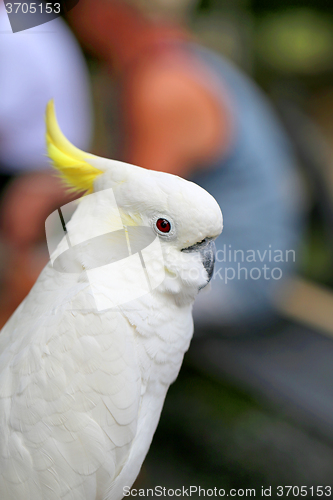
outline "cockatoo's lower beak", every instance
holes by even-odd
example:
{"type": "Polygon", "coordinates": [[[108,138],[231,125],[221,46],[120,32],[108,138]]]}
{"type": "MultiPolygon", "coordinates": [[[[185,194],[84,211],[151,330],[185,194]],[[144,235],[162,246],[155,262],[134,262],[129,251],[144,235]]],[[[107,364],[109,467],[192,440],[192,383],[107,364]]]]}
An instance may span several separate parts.
{"type": "Polygon", "coordinates": [[[212,277],[214,268],[215,258],[215,244],[213,240],[209,239],[205,239],[201,242],[186,248],[181,251],[186,252],[193,252],[195,251],[200,253],[201,259],[205,269],[208,275],[208,279],[207,284],[208,284],[212,277]]]}

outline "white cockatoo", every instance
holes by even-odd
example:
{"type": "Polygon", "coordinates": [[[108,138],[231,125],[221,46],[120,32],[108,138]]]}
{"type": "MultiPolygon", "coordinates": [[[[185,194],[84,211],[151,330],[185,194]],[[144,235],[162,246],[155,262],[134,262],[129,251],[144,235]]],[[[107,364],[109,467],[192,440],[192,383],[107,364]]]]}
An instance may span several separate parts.
{"type": "Polygon", "coordinates": [[[0,340],[0,500],[117,500],[123,498],[123,488],[133,485],[148,450],[158,422],[168,387],[176,378],[193,332],[191,308],[197,293],[210,279],[213,268],[213,241],[222,231],[222,214],[216,201],[203,188],[176,176],[97,157],[77,149],[62,135],[56,120],[53,103],[49,102],[46,115],[48,153],[54,164],[71,188],[89,193],[80,200],[70,222],[59,211],[65,232],[59,244],[52,251],[50,260],[31,291],[2,330],[0,340]],[[120,241],[126,241],[125,250],[120,241]]]}

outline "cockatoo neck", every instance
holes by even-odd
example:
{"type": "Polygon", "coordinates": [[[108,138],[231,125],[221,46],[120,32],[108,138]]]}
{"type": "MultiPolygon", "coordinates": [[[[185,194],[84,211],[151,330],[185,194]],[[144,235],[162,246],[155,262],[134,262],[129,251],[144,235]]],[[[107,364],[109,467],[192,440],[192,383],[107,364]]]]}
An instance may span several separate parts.
{"type": "Polygon", "coordinates": [[[162,283],[156,289],[157,293],[169,298],[173,301],[175,305],[180,307],[192,305],[200,289],[207,285],[207,274],[204,268],[199,254],[195,253],[193,255],[185,254],[174,248],[170,247],[163,250],[164,261],[165,277],[162,283]]]}

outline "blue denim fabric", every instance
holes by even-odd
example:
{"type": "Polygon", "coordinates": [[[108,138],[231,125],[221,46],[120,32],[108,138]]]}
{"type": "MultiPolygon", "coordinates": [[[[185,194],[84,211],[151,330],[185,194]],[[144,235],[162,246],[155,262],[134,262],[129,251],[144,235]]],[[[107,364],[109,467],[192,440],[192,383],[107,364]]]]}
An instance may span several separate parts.
{"type": "Polygon", "coordinates": [[[280,276],[285,277],[298,263],[297,245],[300,238],[302,224],[301,189],[297,173],[297,163],[288,140],[264,93],[243,73],[221,57],[207,50],[197,47],[191,47],[191,51],[201,58],[222,84],[221,92],[229,101],[235,130],[231,150],[215,162],[200,169],[192,179],[213,195],[220,205],[224,218],[224,231],[217,241],[217,257],[211,292],[202,291],[193,307],[196,324],[203,326],[210,324],[220,325],[246,322],[263,318],[272,314],[271,295],[281,282],[280,276]],[[224,279],[232,276],[235,271],[235,279],[224,279]],[[232,251],[230,262],[228,250],[232,251]],[[239,250],[234,259],[234,250],[239,250]],[[271,273],[274,268],[282,269],[273,271],[273,278],[271,273]],[[269,270],[263,270],[265,264],[269,270]]]}

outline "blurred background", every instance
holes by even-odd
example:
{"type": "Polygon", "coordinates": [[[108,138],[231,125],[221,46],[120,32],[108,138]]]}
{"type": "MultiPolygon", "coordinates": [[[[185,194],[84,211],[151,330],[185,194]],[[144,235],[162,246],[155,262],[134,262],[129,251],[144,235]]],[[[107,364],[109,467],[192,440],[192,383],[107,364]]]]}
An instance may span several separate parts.
{"type": "MultiPolygon", "coordinates": [[[[295,263],[281,262],[284,280],[235,280],[228,284],[217,274],[209,294],[203,294],[195,311],[196,333],[177,381],[170,388],[155,437],[135,487],[163,486],[170,488],[195,485],[207,488],[257,488],[282,485],[333,486],[333,101],[333,8],[328,0],[177,0],[133,0],[126,2],[81,0],[58,29],[74,32],[84,54],[84,60],[71,33],[67,43],[78,52],[73,57],[81,70],[64,89],[84,85],[79,102],[59,113],[59,123],[72,141],[96,154],[176,173],[202,184],[218,199],[225,217],[225,228],[218,245],[244,250],[295,250],[295,263]],[[92,130],[83,130],[76,139],[74,132],[83,121],[89,122],[92,130]],[[183,91],[190,96],[183,109],[183,91]]],[[[48,259],[42,225],[49,212],[70,199],[49,173],[47,163],[31,161],[28,169],[6,151],[5,111],[0,97],[0,162],[2,170],[1,294],[0,318],[3,324],[26,294],[48,259]],[[30,214],[29,209],[35,199],[43,200],[30,214]],[[33,226],[34,230],[27,234],[24,228],[33,226]]],[[[54,92],[48,80],[40,108],[54,92]]],[[[11,108],[21,125],[20,109],[11,108]]],[[[26,133],[16,125],[11,134],[26,133]]],[[[36,79],[41,86],[41,72],[37,69],[36,79]]],[[[60,91],[56,103],[63,99],[60,91]]]]}
{"type": "Polygon", "coordinates": [[[327,1],[242,0],[238,1],[201,0],[187,22],[200,42],[233,61],[257,82],[269,97],[296,151],[303,188],[305,208],[305,222],[297,253],[297,275],[282,291],[276,303],[279,317],[274,325],[255,329],[235,337],[228,333],[223,339],[214,329],[213,340],[194,340],[177,381],[169,390],[159,427],[146,462],[146,482],[151,485],[166,484],[170,487],[193,484],[229,488],[257,488],[271,486],[275,487],[282,484],[307,485],[333,484],[333,372],[332,368],[333,298],[332,234],[333,110],[333,47],[332,4],[327,1]]]}

